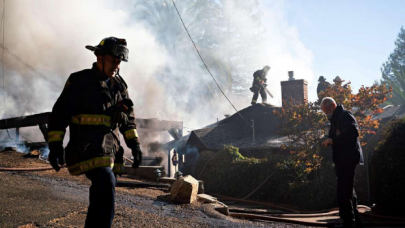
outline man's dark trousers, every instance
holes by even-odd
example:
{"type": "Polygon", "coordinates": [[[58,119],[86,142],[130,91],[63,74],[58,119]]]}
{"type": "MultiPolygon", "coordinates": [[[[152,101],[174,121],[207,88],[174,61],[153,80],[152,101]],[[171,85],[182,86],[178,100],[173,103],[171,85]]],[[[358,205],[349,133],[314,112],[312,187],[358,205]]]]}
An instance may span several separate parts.
{"type": "Polygon", "coordinates": [[[337,179],[337,194],[339,209],[339,213],[340,217],[344,222],[345,225],[350,225],[355,224],[355,220],[359,221],[357,206],[357,196],[354,189],[354,184],[356,164],[336,164],[335,168],[337,179]]]}
{"type": "Polygon", "coordinates": [[[101,167],[89,171],[85,173],[86,177],[91,180],[92,184],[90,188],[89,199],[90,202],[86,219],[85,226],[87,228],[96,227],[98,228],[111,227],[113,221],[115,210],[115,197],[116,177],[110,167],[101,167]]]}
{"type": "Polygon", "coordinates": [[[267,102],[267,96],[266,92],[264,88],[259,89],[261,90],[258,89],[254,91],[254,94],[252,100],[252,104],[256,104],[259,96],[259,92],[262,99],[262,102],[265,102],[263,103],[267,102]]]}

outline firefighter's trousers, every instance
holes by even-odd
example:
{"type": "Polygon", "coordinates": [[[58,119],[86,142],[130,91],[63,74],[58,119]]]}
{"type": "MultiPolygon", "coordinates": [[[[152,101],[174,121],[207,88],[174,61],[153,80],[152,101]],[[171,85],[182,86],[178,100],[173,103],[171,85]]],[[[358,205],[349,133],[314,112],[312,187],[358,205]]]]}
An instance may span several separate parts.
{"type": "Polygon", "coordinates": [[[91,184],[89,194],[89,199],[90,203],[88,209],[88,211],[85,223],[86,228],[94,227],[101,228],[110,228],[112,224],[114,216],[115,210],[115,189],[117,180],[115,175],[110,167],[101,167],[89,171],[85,173],[86,177],[91,180],[91,184]]]}
{"type": "Polygon", "coordinates": [[[254,93],[251,103],[252,105],[257,103],[258,98],[259,96],[259,92],[262,99],[262,102],[265,103],[267,102],[267,95],[265,90],[264,89],[264,88],[259,89],[261,90],[255,90],[254,93]]]}

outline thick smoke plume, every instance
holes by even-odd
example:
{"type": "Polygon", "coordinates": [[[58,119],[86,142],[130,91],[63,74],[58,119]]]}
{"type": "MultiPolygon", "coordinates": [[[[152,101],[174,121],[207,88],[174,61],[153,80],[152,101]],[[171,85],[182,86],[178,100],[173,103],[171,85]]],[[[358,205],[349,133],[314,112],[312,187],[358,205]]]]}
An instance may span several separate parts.
{"type": "MultiPolygon", "coordinates": [[[[87,45],[96,45],[103,37],[114,36],[127,39],[130,52],[128,63],[122,63],[120,72],[129,85],[130,95],[134,102],[137,117],[184,121],[184,126],[191,128],[202,127],[223,118],[223,114],[232,114],[236,112],[221,94],[199,59],[197,53],[189,40],[173,7],[171,1],[150,1],[136,0],[118,1],[75,0],[63,1],[37,0],[6,1],[5,28],[5,47],[61,86],[56,87],[36,75],[8,54],[4,52],[6,110],[0,101],[0,118],[12,117],[50,111],[59,94],[67,78],[71,73],[90,67],[95,60],[95,55],[83,47],[87,45]]],[[[312,53],[300,42],[297,32],[287,24],[283,14],[282,0],[270,4],[259,1],[193,1],[185,0],[176,2],[192,36],[220,85],[237,108],[241,109],[250,105],[251,94],[249,90],[253,72],[269,64],[272,68],[268,77],[269,88],[276,97],[269,102],[277,105],[281,105],[280,81],[287,79],[287,71],[294,70],[297,78],[307,79],[310,83],[313,76],[311,69],[312,53]],[[188,9],[197,4],[202,4],[205,14],[197,9],[188,9]]]]}

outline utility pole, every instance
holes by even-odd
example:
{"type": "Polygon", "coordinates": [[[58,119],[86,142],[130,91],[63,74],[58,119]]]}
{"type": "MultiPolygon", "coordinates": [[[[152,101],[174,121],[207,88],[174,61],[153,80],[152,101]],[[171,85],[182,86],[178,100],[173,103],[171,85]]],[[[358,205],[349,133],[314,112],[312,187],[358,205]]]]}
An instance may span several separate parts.
{"type": "Polygon", "coordinates": [[[252,118],[251,122],[252,120],[252,124],[251,128],[252,126],[253,137],[253,141],[252,145],[255,145],[255,128],[254,121],[252,118]]]}

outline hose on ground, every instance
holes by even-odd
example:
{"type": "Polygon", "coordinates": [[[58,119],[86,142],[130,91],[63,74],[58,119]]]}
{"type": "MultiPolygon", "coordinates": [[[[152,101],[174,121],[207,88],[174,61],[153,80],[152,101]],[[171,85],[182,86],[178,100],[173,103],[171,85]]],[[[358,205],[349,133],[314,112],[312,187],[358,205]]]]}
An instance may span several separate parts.
{"type": "MultiPolygon", "coordinates": [[[[229,215],[236,218],[255,219],[269,221],[284,222],[310,226],[324,226],[337,225],[341,223],[339,222],[331,222],[333,223],[327,222],[319,222],[303,221],[294,219],[284,218],[272,216],[268,216],[252,214],[244,213],[229,213],[229,215]]],[[[362,225],[367,227],[372,226],[404,226],[405,222],[397,221],[384,221],[379,223],[371,222],[362,222],[362,225]]]]}
{"type": "Polygon", "coordinates": [[[334,215],[338,213],[338,210],[333,210],[329,212],[324,213],[304,214],[298,214],[294,213],[290,214],[286,214],[274,213],[262,211],[249,211],[241,209],[236,209],[230,208],[229,211],[235,213],[240,213],[245,214],[243,213],[255,214],[260,215],[277,217],[284,218],[307,218],[325,216],[330,216],[334,215]]]}
{"type": "Polygon", "coordinates": [[[54,169],[50,166],[51,167],[45,167],[29,168],[8,168],[0,167],[0,171],[43,171],[50,170],[54,169]]]}
{"type": "Polygon", "coordinates": [[[124,159],[132,164],[134,163],[132,160],[127,157],[123,156],[124,159]]]}
{"type": "MultiPolygon", "coordinates": [[[[246,200],[243,200],[229,197],[216,194],[209,193],[210,195],[228,200],[244,203],[260,205],[291,212],[295,213],[299,213],[297,214],[287,214],[289,213],[281,214],[274,214],[271,216],[275,217],[280,218],[284,217],[285,218],[291,217],[289,218],[296,217],[317,217],[314,215],[318,214],[318,216],[323,216],[333,214],[334,212],[338,213],[339,208],[334,208],[330,209],[314,211],[300,211],[273,204],[268,203],[264,203],[246,200]]],[[[392,220],[403,221],[404,223],[398,224],[401,225],[405,225],[405,219],[405,218],[395,217],[380,215],[376,215],[372,214],[362,213],[361,215],[368,217],[378,218],[392,220]]],[[[358,208],[364,208],[371,211],[371,208],[367,206],[363,205],[358,205],[358,208]]],[[[247,213],[232,213],[238,215],[235,217],[242,217],[242,215],[247,213]]],[[[238,210],[230,209],[231,210],[236,212],[238,210]]],[[[391,225],[395,225],[394,222],[393,224],[389,224],[391,225]]],[[[259,219],[261,218],[256,218],[259,219]]],[[[274,221],[276,220],[271,220],[274,221]]]]}
{"type": "Polygon", "coordinates": [[[282,210],[285,211],[296,213],[300,213],[300,211],[292,209],[277,205],[273,204],[258,202],[246,200],[238,199],[229,197],[216,194],[208,193],[209,194],[213,196],[222,198],[233,201],[244,203],[260,205],[269,207],[282,210]]]}

